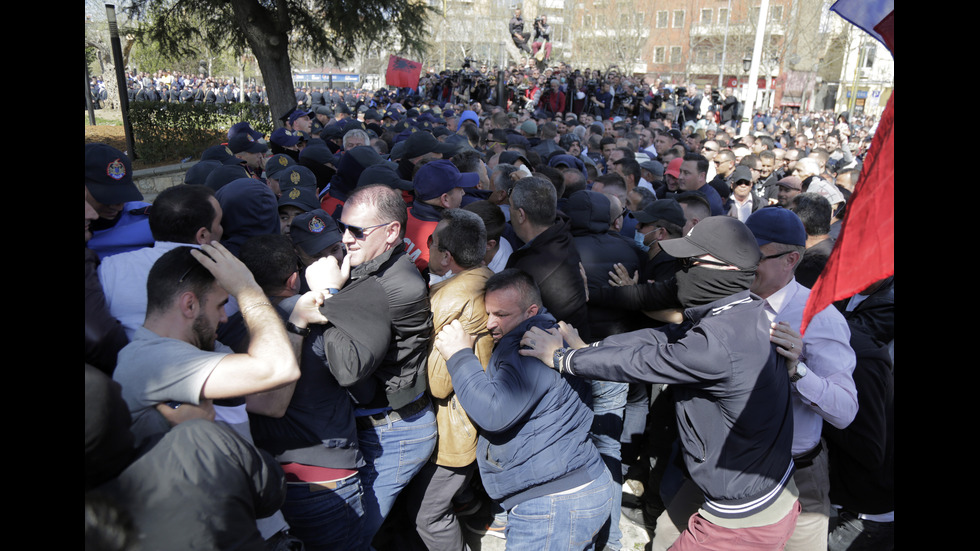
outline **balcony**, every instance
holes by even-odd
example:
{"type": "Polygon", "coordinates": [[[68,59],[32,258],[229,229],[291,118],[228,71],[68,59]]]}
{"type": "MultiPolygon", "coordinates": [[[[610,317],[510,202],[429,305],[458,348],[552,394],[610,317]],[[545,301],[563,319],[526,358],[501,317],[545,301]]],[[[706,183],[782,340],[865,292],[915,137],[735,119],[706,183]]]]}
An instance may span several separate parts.
{"type": "MultiPolygon", "coordinates": [[[[720,37],[724,37],[726,30],[726,26],[724,23],[702,24],[691,24],[691,36],[697,38],[720,37]]],[[[747,22],[729,23],[727,32],[729,36],[748,35],[754,36],[755,32],[755,25],[747,22]]],[[[767,23],[767,33],[771,36],[784,36],[786,32],[784,23],[767,23]]]]}

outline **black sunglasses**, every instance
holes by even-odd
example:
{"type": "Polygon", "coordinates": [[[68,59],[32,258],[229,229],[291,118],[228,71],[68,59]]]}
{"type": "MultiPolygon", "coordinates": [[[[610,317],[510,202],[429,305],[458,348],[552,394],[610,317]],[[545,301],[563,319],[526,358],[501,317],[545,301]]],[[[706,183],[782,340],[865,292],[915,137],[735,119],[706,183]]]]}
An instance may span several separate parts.
{"type": "Polygon", "coordinates": [[[391,222],[365,227],[360,227],[343,223],[344,222],[337,221],[338,228],[342,236],[347,230],[357,241],[365,238],[365,231],[387,225],[391,222]]]}

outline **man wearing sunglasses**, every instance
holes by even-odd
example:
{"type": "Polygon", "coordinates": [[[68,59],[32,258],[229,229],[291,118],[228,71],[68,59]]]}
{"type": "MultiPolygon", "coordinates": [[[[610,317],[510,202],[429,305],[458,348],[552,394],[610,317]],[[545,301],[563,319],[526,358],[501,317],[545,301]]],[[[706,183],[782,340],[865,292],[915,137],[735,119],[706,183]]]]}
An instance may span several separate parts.
{"type": "Polygon", "coordinates": [[[742,222],[727,216],[713,216],[699,223],[684,237],[659,242],[664,251],[686,262],[677,275],[677,296],[686,308],[683,323],[611,336],[590,345],[579,337],[576,329],[562,322],[557,329],[532,328],[522,336],[520,354],[537,357],[561,372],[592,379],[670,384],[675,397],[680,451],[689,473],[659,519],[653,544],[656,549],[667,548],[672,516],[685,526],[671,549],[733,549],[749,539],[766,548],[779,549],[791,535],[800,511],[791,452],[793,429],[787,361],[770,343],[770,323],[763,300],[749,291],[762,255],[753,234],[742,222]],[[693,514],[687,515],[682,508],[693,504],[693,514]]]}
{"type": "Polygon", "coordinates": [[[322,258],[306,269],[310,289],[323,291],[331,295],[321,309],[330,322],[323,334],[323,348],[332,374],[354,399],[358,442],[366,463],[360,470],[364,509],[363,543],[371,542],[403,488],[421,469],[436,447],[436,420],[427,389],[426,364],[433,325],[426,282],[406,253],[405,234],[407,207],[399,191],[382,183],[358,187],[346,200],[338,225],[347,254],[339,265],[335,258],[322,258]]]}

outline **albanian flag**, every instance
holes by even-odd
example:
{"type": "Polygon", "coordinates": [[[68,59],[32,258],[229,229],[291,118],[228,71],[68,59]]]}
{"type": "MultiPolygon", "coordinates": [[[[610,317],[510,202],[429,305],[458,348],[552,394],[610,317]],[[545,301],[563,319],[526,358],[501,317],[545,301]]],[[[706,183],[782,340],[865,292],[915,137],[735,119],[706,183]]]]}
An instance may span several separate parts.
{"type": "MultiPolygon", "coordinates": [[[[801,333],[803,333],[812,317],[834,301],[854,295],[879,280],[894,274],[894,92],[888,100],[846,211],[841,232],[827,263],[813,287],[803,314],[801,333]]],[[[830,8],[884,44],[894,56],[894,0],[839,0],[830,8]]]]}
{"type": "Polygon", "coordinates": [[[414,89],[418,87],[422,64],[398,56],[390,55],[389,62],[386,73],[386,81],[387,85],[394,86],[401,88],[406,87],[414,89]]]}

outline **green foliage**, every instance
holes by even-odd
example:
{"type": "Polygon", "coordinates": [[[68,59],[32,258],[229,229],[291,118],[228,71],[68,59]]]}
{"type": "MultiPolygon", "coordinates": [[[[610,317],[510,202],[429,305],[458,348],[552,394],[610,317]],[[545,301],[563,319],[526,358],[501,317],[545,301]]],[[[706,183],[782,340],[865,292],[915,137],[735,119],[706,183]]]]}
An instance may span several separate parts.
{"type": "Polygon", "coordinates": [[[137,157],[146,164],[189,157],[198,157],[203,150],[224,140],[230,127],[237,122],[247,121],[259,132],[270,134],[273,128],[268,106],[243,103],[228,104],[220,106],[210,104],[146,102],[131,102],[129,116],[132,126],[137,157]]]}

